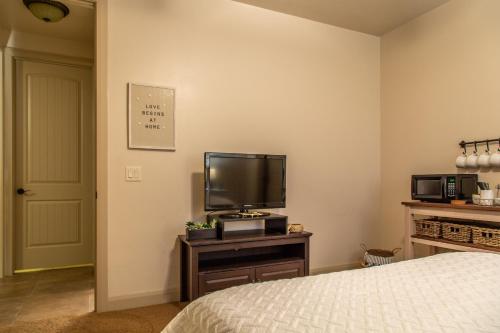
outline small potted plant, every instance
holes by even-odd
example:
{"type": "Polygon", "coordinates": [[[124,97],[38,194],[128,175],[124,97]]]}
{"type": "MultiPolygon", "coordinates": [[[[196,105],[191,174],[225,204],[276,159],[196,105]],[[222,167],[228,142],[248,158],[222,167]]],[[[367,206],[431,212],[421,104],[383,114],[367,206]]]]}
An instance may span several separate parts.
{"type": "Polygon", "coordinates": [[[216,225],[216,219],[214,219],[209,222],[194,222],[190,221],[186,222],[186,240],[190,241],[193,240],[209,239],[213,239],[217,238],[216,225]]]}

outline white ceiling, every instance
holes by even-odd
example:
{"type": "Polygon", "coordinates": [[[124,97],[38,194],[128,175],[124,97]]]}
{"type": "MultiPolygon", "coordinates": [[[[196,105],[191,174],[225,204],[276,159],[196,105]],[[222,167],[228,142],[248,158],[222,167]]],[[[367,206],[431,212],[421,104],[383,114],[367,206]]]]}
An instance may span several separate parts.
{"type": "Polygon", "coordinates": [[[47,23],[40,20],[33,16],[29,10],[25,7],[22,0],[0,0],[0,27],[4,29],[12,30],[71,40],[90,42],[94,40],[94,15],[95,11],[90,1],[74,0],[61,0],[70,10],[69,15],[60,21],[55,23],[47,23]]]}
{"type": "Polygon", "coordinates": [[[244,3],[304,18],[365,33],[379,36],[449,1],[450,0],[234,0],[244,3]]]}
{"type": "MultiPolygon", "coordinates": [[[[374,35],[381,35],[451,0],[234,0],[244,3],[341,27],[374,35]]],[[[59,0],[68,6],[70,14],[58,23],[46,23],[34,17],[23,4],[22,0],[0,0],[0,28],[72,40],[90,42],[94,40],[94,24],[95,10],[88,4],[94,0],[59,0]]]]}

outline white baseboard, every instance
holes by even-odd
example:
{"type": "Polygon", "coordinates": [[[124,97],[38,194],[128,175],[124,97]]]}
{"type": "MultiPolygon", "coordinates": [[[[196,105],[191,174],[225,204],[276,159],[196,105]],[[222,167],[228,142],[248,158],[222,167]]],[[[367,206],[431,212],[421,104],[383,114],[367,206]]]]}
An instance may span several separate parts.
{"type": "MultiPolygon", "coordinates": [[[[178,288],[172,288],[166,291],[161,291],[142,293],[113,297],[109,298],[104,310],[105,311],[115,311],[141,307],[159,304],[161,304],[179,301],[180,297],[178,288]]],[[[360,263],[352,263],[348,264],[334,266],[311,269],[310,271],[310,275],[314,275],[335,272],[360,268],[360,263]]]]}
{"type": "Polygon", "coordinates": [[[351,264],[346,264],[334,266],[325,267],[312,269],[310,271],[310,275],[316,275],[328,273],[337,272],[346,270],[350,270],[354,269],[361,268],[361,265],[358,263],[349,263],[351,264]]]}
{"type": "Polygon", "coordinates": [[[173,302],[179,301],[180,297],[178,288],[173,288],[165,291],[161,291],[142,293],[112,297],[109,298],[104,311],[115,311],[128,309],[173,302]]]}

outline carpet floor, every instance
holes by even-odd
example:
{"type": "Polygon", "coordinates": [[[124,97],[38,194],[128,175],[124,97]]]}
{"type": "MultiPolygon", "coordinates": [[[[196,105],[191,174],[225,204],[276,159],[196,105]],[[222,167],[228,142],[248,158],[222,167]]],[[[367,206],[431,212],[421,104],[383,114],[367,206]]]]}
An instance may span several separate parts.
{"type": "Polygon", "coordinates": [[[94,271],[92,267],[81,267],[79,268],[60,269],[18,274],[0,279],[0,328],[19,322],[27,322],[43,320],[50,318],[68,316],[72,317],[85,315],[94,311],[94,271]]]}
{"type": "Polygon", "coordinates": [[[57,317],[34,321],[17,321],[10,325],[0,328],[0,333],[31,333],[35,332],[40,333],[99,333],[159,333],[177,313],[181,311],[185,304],[179,303],[164,304],[122,311],[99,313],[90,313],[79,316],[73,316],[57,317]]]}

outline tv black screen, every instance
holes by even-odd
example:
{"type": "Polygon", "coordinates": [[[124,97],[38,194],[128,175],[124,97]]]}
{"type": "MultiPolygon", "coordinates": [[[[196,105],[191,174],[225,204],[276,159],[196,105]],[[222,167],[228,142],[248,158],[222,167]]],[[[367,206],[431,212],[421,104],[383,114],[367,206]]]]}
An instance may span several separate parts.
{"type": "Polygon", "coordinates": [[[282,155],[239,154],[229,153],[218,153],[210,152],[205,154],[205,210],[209,211],[220,210],[230,210],[234,209],[245,210],[255,208],[285,208],[286,188],[286,156],[282,155]]]}

